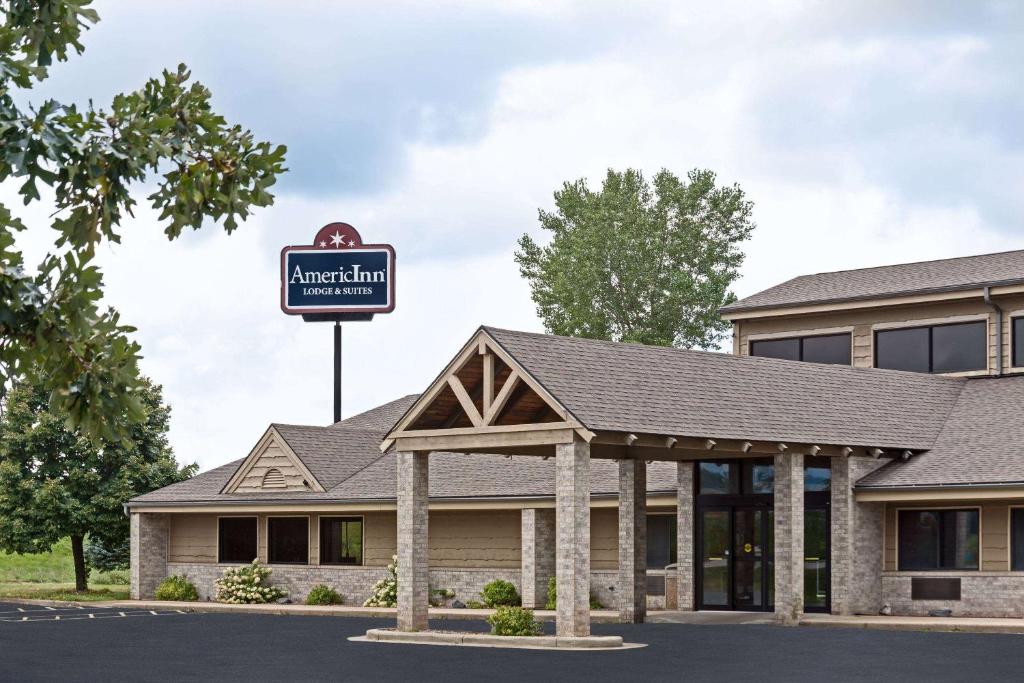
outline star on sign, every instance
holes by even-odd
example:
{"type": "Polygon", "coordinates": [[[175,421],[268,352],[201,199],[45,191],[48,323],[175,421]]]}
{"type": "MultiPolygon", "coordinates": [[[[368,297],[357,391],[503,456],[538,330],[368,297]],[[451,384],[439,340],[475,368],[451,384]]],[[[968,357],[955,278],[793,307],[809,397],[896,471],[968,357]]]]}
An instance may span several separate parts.
{"type": "Polygon", "coordinates": [[[319,244],[320,247],[322,248],[326,248],[327,244],[326,245],[326,241],[321,240],[319,244]]]}
{"type": "Polygon", "coordinates": [[[340,234],[340,232],[337,232],[333,235],[329,237],[334,247],[339,247],[343,245],[344,239],[340,234]]]}
{"type": "Polygon", "coordinates": [[[356,245],[354,241],[350,239],[347,243],[349,247],[355,247],[356,245]]]}

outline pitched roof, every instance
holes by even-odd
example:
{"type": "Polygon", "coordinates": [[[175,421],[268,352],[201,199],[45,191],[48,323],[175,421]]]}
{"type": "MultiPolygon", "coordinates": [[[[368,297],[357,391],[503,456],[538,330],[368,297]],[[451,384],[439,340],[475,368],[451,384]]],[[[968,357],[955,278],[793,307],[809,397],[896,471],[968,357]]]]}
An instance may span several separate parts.
{"type": "Polygon", "coordinates": [[[896,371],[828,365],[631,344],[482,328],[588,429],[730,439],[813,443],[917,450],[930,448],[963,387],[965,379],[896,371]]]}
{"type": "Polygon", "coordinates": [[[823,273],[800,276],[742,299],[721,309],[721,313],[726,317],[731,313],[761,309],[831,302],[841,302],[979,288],[983,286],[1024,283],[1024,250],[999,253],[823,273]]]}
{"type": "Polygon", "coordinates": [[[996,378],[978,378],[969,380],[930,450],[905,462],[895,461],[861,479],[857,487],[908,487],[1024,483],[1024,376],[996,378]]]}
{"type": "Polygon", "coordinates": [[[419,396],[418,394],[410,394],[399,399],[394,400],[359,414],[352,416],[330,426],[341,427],[388,430],[408,410],[419,396]]]}

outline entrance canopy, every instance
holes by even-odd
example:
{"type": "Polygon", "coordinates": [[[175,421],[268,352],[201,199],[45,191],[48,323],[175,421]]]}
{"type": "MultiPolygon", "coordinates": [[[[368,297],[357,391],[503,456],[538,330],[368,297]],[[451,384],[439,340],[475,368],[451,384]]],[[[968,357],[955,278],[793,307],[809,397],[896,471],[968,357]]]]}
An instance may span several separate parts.
{"type": "Polygon", "coordinates": [[[553,336],[481,327],[442,373],[388,434],[382,448],[395,447],[399,451],[456,451],[552,455],[554,445],[580,440],[589,444],[592,458],[675,460],[708,457],[708,451],[749,455],[785,452],[827,456],[844,455],[900,456],[905,459],[931,447],[964,385],[961,379],[883,370],[846,367],[553,336]]]}

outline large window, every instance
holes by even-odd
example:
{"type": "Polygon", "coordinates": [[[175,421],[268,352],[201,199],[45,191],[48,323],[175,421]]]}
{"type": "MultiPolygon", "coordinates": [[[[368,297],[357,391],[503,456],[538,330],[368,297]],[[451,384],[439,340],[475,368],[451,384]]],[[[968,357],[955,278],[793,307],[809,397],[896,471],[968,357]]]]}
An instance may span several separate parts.
{"type": "Polygon", "coordinates": [[[975,509],[962,510],[899,510],[898,515],[898,557],[900,570],[934,570],[979,569],[979,512],[975,509]]]}
{"type": "Polygon", "coordinates": [[[1024,571],[1024,508],[1011,508],[1011,569],[1015,571],[1024,571]]]}
{"type": "Polygon", "coordinates": [[[268,531],[268,563],[285,564],[307,564],[309,555],[309,521],[307,517],[271,517],[267,519],[268,531]]]}
{"type": "Polygon", "coordinates": [[[218,563],[249,563],[257,558],[257,517],[223,517],[218,519],[218,563]]]}
{"type": "Polygon", "coordinates": [[[653,514],[647,516],[646,528],[647,564],[648,569],[664,569],[666,566],[677,563],[677,522],[675,514],[653,514]]]}
{"type": "Polygon", "coordinates": [[[755,340],[750,343],[750,356],[756,356],[829,364],[851,365],[851,336],[848,332],[842,334],[775,339],[755,340]]]}
{"type": "Polygon", "coordinates": [[[987,321],[979,321],[935,326],[875,331],[875,366],[879,368],[902,370],[927,373],[945,373],[986,370],[988,357],[987,321]]]}
{"type": "Polygon", "coordinates": [[[1020,317],[1012,319],[1012,365],[1015,367],[1024,367],[1024,317],[1020,317]]]}
{"type": "Polygon", "coordinates": [[[339,564],[362,565],[363,521],[361,517],[321,517],[320,522],[320,564],[339,564]]]}

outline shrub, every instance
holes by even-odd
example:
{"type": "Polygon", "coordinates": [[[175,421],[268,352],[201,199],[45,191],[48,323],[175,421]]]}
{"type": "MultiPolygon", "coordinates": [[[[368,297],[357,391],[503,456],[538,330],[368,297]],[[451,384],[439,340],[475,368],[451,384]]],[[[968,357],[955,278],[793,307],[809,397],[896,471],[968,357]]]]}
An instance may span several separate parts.
{"type": "Polygon", "coordinates": [[[240,567],[226,569],[221,578],[216,581],[216,588],[215,599],[219,602],[234,604],[260,604],[273,602],[287,595],[286,591],[278,587],[269,585],[268,580],[272,570],[261,565],[258,560],[253,560],[251,564],[240,567]]]}
{"type": "Polygon", "coordinates": [[[456,595],[454,591],[449,589],[442,588],[438,589],[431,589],[429,592],[429,598],[428,602],[431,607],[441,607],[449,600],[453,599],[456,595]]]}
{"type": "Polygon", "coordinates": [[[332,588],[323,584],[317,584],[311,589],[306,597],[305,604],[310,605],[339,605],[343,604],[344,600],[342,595],[332,588]]]}
{"type": "Polygon", "coordinates": [[[92,582],[97,584],[114,585],[130,585],[130,578],[127,572],[121,571],[112,571],[110,572],[102,573],[92,577],[92,582]]]}
{"type": "Polygon", "coordinates": [[[542,634],[542,626],[534,617],[533,611],[517,606],[499,606],[493,614],[486,619],[490,625],[492,634],[502,636],[538,636],[542,634]]]}
{"type": "Polygon", "coordinates": [[[387,575],[373,586],[371,590],[371,596],[364,602],[364,606],[369,607],[397,607],[397,601],[398,580],[397,567],[397,555],[392,557],[392,561],[387,567],[387,575]]]}
{"type": "Polygon", "coordinates": [[[487,607],[484,603],[474,600],[467,600],[466,605],[467,609],[484,609],[487,607]]]}
{"type": "Polygon", "coordinates": [[[84,547],[84,557],[88,567],[103,572],[110,572],[129,569],[130,559],[130,545],[127,537],[121,542],[114,542],[94,537],[90,535],[87,540],[84,547]]]}
{"type": "Polygon", "coordinates": [[[485,604],[489,607],[494,608],[502,606],[517,606],[521,605],[521,598],[514,584],[505,580],[497,579],[486,584],[481,591],[481,595],[485,604]]]}
{"type": "Polygon", "coordinates": [[[155,594],[155,599],[162,601],[197,601],[199,598],[197,590],[194,584],[182,575],[172,575],[163,580],[156,589],[155,594]]]}
{"type": "MultiPolygon", "coordinates": [[[[551,577],[548,583],[546,604],[544,609],[553,610],[557,609],[557,598],[556,577],[551,577]]],[[[604,609],[603,604],[592,593],[589,599],[590,605],[590,609],[604,609]]]]}

